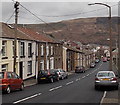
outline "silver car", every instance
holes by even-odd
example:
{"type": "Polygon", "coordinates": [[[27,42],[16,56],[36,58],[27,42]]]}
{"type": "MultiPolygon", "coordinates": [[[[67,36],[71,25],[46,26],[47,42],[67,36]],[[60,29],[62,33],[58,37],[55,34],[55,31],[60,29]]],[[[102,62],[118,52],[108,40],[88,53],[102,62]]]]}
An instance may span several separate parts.
{"type": "Polygon", "coordinates": [[[96,65],[93,61],[90,65],[91,68],[94,68],[96,65]]]}
{"type": "Polygon", "coordinates": [[[112,86],[116,88],[114,89],[118,89],[118,83],[119,85],[118,80],[118,79],[113,71],[99,71],[96,76],[95,79],[95,89],[98,89],[102,86],[112,86]]]}
{"type": "Polygon", "coordinates": [[[60,79],[63,79],[68,78],[68,74],[65,70],[61,69],[56,69],[56,70],[58,74],[60,79]]]}

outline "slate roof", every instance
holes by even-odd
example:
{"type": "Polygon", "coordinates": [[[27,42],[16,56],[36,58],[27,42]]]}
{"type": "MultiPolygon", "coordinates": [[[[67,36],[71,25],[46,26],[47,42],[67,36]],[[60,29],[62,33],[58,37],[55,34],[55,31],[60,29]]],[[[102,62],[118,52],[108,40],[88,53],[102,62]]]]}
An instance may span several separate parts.
{"type": "Polygon", "coordinates": [[[39,33],[27,28],[23,28],[19,27],[18,30],[27,35],[33,39],[37,41],[49,42],[53,42],[55,41],[51,39],[45,35],[39,34],[39,33]]]}
{"type": "MultiPolygon", "coordinates": [[[[17,39],[30,40],[36,41],[45,42],[57,43],[58,42],[49,37],[46,36],[48,35],[43,34],[39,34],[39,33],[27,28],[18,27],[17,29],[18,31],[17,32],[17,36],[16,34],[17,39]]],[[[0,24],[2,27],[2,28],[1,32],[2,36],[0,36],[2,38],[15,38],[15,31],[13,25],[9,25],[4,23],[0,23],[0,24]]]]}
{"type": "MultiPolygon", "coordinates": [[[[2,33],[1,31],[2,36],[0,36],[0,37],[5,38],[15,38],[15,32],[13,27],[4,23],[0,23],[2,26],[2,31],[1,29],[2,33]]],[[[30,40],[34,40],[32,38],[18,31],[17,34],[16,38],[17,37],[19,39],[30,40]]]]}

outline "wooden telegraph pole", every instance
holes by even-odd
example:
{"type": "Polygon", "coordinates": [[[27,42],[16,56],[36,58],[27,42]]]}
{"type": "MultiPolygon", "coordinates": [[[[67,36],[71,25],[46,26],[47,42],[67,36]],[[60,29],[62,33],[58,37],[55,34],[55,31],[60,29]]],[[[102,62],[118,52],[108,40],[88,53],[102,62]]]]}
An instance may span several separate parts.
{"type": "Polygon", "coordinates": [[[16,58],[17,50],[16,52],[17,47],[16,49],[17,45],[17,29],[18,15],[18,11],[19,7],[18,9],[19,4],[20,3],[16,1],[15,5],[14,3],[15,13],[15,24],[14,29],[15,27],[15,33],[14,38],[15,36],[14,41],[14,63],[13,68],[14,70],[12,71],[16,72],[16,58]]]}

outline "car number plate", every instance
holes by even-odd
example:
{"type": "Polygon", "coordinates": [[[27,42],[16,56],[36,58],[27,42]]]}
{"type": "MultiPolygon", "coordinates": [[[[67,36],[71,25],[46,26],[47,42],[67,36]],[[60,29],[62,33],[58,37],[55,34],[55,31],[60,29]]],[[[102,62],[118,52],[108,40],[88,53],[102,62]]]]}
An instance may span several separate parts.
{"type": "Polygon", "coordinates": [[[39,78],[42,79],[47,79],[45,77],[43,78],[39,78]]]}
{"type": "Polygon", "coordinates": [[[105,79],[101,79],[104,80],[110,80],[107,78],[103,78],[105,79]]]}

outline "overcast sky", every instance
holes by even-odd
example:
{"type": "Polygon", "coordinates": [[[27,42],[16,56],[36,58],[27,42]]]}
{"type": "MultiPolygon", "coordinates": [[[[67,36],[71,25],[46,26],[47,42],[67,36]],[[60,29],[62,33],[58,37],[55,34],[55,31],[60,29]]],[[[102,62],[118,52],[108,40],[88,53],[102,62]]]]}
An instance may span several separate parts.
{"type": "MultiPolygon", "coordinates": [[[[20,4],[27,8],[30,11],[40,18],[38,19],[34,16],[25,10],[23,7],[19,6],[19,12],[18,23],[27,23],[29,24],[44,23],[40,20],[41,19],[46,22],[58,22],[58,21],[74,19],[79,18],[99,17],[109,16],[108,15],[108,8],[104,6],[99,5],[89,6],[88,7],[88,3],[93,3],[96,1],[92,1],[90,2],[86,0],[85,2],[80,2],[73,0],[75,1],[66,1],[64,2],[61,0],[62,2],[59,1],[59,2],[53,0],[51,1],[47,1],[46,3],[46,0],[43,2],[40,1],[42,0],[37,1],[33,0],[28,0],[31,2],[24,2],[19,0],[17,1],[20,1],[20,4]]],[[[2,20],[0,19],[2,22],[9,23],[14,23],[14,14],[13,17],[12,14],[13,14],[14,10],[14,3],[10,1],[13,1],[11,0],[4,0],[6,1],[2,0],[2,20]],[[11,17],[13,18],[9,19],[11,17]]],[[[118,16],[118,0],[109,0],[111,2],[107,2],[107,0],[102,2],[103,3],[105,3],[111,6],[112,8],[112,16],[118,16]],[[117,2],[112,2],[115,1],[117,2]]]]}

